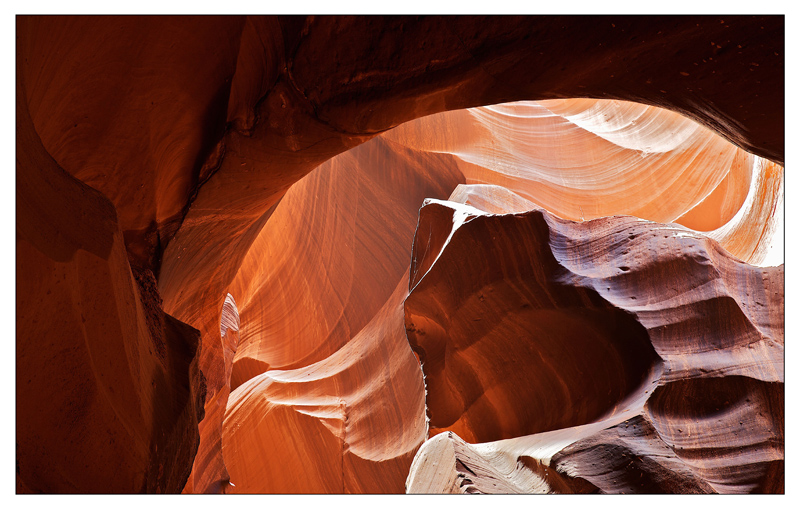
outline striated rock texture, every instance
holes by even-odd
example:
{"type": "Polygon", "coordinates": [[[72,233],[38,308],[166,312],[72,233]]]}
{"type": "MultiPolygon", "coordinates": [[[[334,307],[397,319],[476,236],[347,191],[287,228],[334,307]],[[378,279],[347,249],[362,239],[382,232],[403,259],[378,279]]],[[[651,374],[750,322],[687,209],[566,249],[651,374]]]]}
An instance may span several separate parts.
{"type": "Polygon", "coordinates": [[[401,306],[406,294],[410,245],[413,239],[419,205],[426,196],[446,197],[463,179],[450,155],[426,154],[388,144],[379,137],[325,163],[287,192],[248,253],[231,287],[245,319],[231,377],[232,394],[222,431],[223,458],[237,492],[401,492],[413,455],[426,437],[422,373],[406,339],[401,306]],[[307,428],[325,430],[321,437],[296,430],[307,428]],[[274,435],[273,442],[264,442],[264,435],[274,435]]]}
{"type": "Polygon", "coordinates": [[[406,294],[404,281],[369,323],[341,349],[322,361],[294,370],[270,370],[249,380],[231,393],[223,426],[222,451],[233,485],[227,492],[286,493],[352,493],[401,492],[412,458],[426,436],[422,375],[407,342],[402,325],[402,297],[406,294]]]}
{"type": "MultiPolygon", "coordinates": [[[[451,200],[468,201],[492,212],[532,210],[537,205],[498,185],[460,185],[463,160],[460,156],[428,150],[426,132],[420,132],[415,143],[398,144],[392,141],[393,131],[331,160],[294,186],[279,204],[251,248],[230,290],[238,295],[246,319],[230,382],[235,391],[223,429],[222,464],[228,465],[232,484],[226,491],[247,492],[355,491],[351,479],[361,479],[365,491],[398,490],[397,470],[387,475],[381,462],[341,467],[337,457],[348,457],[356,428],[344,412],[365,412],[359,405],[372,404],[372,433],[388,435],[392,426],[371,400],[355,399],[341,385],[353,375],[340,368],[342,352],[362,351],[363,334],[384,320],[383,328],[402,328],[397,314],[378,313],[374,303],[386,302],[386,288],[403,283],[407,277],[403,246],[410,242],[417,205],[425,195],[440,195],[455,185],[451,200]],[[317,443],[316,435],[296,434],[309,426],[329,429],[326,445],[317,443]],[[349,481],[321,480],[319,472],[338,472],[349,481]],[[264,442],[265,435],[293,436],[291,447],[286,448],[284,440],[264,442]],[[303,377],[313,377],[314,389],[299,389],[303,377]],[[401,202],[394,193],[398,185],[410,192],[401,202]],[[288,409],[303,414],[301,425],[288,409]],[[378,478],[381,483],[367,484],[365,480],[378,478]],[[368,316],[373,322],[362,330],[368,316]],[[308,450],[329,451],[307,455],[308,450]],[[311,404],[315,411],[301,410],[311,404]]],[[[584,335],[581,347],[604,359],[605,386],[583,376],[585,370],[574,373],[571,383],[590,405],[587,421],[605,411],[614,400],[606,391],[619,398],[634,388],[656,359],[644,328],[623,315],[609,325],[606,314],[621,314],[610,305],[608,311],[586,315],[586,322],[573,327],[576,336],[584,335]],[[617,351],[603,353],[602,340],[624,333],[633,328],[634,343],[618,345],[617,351]]],[[[398,405],[396,395],[380,394],[366,376],[360,380],[376,398],[398,405]]],[[[391,384],[396,387],[408,385],[407,372],[391,374],[391,384]]],[[[424,429],[416,425],[416,432],[406,435],[407,444],[421,443],[424,429]]],[[[442,242],[450,230],[428,232],[432,243],[442,242]]],[[[655,139],[673,126],[655,123],[651,135],[655,139]]],[[[396,452],[373,449],[373,458],[396,458],[396,452]]],[[[409,350],[393,362],[413,362],[409,350]]],[[[708,165],[683,170],[688,174],[707,171],[708,165]]],[[[571,310],[562,312],[561,323],[572,321],[571,310]]],[[[351,372],[367,369],[354,363],[346,366],[351,372]]],[[[566,304],[579,297],[574,293],[562,297],[566,304]]],[[[396,293],[390,300],[396,306],[404,296],[396,293]]],[[[512,407],[520,402],[516,395],[508,402],[512,407]]],[[[478,412],[478,421],[491,419],[478,412]]],[[[440,125],[435,117],[429,117],[433,125],[440,125]]],[[[486,266],[497,264],[489,257],[486,266]]],[[[505,313],[501,305],[493,311],[505,313]]],[[[664,113],[652,110],[656,118],[664,113]]],[[[375,362],[365,358],[357,363],[375,362]]],[[[686,194],[695,189],[685,186],[686,194]]]]}
{"type": "MultiPolygon", "coordinates": [[[[356,17],[346,16],[18,16],[17,22],[17,492],[401,492],[416,454],[431,432],[454,430],[473,445],[441,432],[430,442],[511,490],[531,491],[533,484],[500,478],[509,465],[559,478],[534,490],[612,491],[622,467],[617,453],[594,460],[600,444],[612,443],[647,460],[660,458],[659,440],[606,436],[626,401],[635,401],[627,418],[648,419],[660,438],[672,424],[711,414],[712,402],[677,402],[673,391],[739,397],[753,457],[743,458],[737,435],[689,444],[695,455],[649,475],[658,479],[693,471],[690,485],[716,490],[782,491],[782,373],[782,335],[782,286],[770,275],[776,294],[767,302],[739,274],[780,263],[784,143],[783,18],[779,16],[356,17]],[[519,261],[546,254],[542,238],[530,237],[514,249],[500,241],[491,254],[475,239],[473,266],[423,295],[427,272],[460,267],[449,247],[454,215],[422,201],[449,198],[492,213],[539,217],[603,244],[616,214],[635,215],[639,242],[659,228],[671,228],[681,243],[569,253],[577,267],[562,262],[538,267],[536,287],[499,278],[484,282],[501,296],[488,315],[458,315],[450,290],[511,269],[526,274],[519,261]],[[540,466],[510,452],[508,465],[487,453],[501,438],[526,444],[559,431],[576,438],[562,447],[548,446],[559,466],[540,466]],[[509,365],[480,350],[500,340],[510,356],[548,374],[527,387],[509,365]],[[524,331],[553,339],[541,355],[506,336],[524,331]],[[593,271],[628,270],[615,285],[587,290],[588,281],[607,280],[583,266],[596,254],[593,271]],[[641,306],[680,287],[676,306],[641,310],[626,300],[633,295],[641,306]],[[666,266],[688,271],[701,287],[682,288],[666,266]],[[670,386],[720,375],[724,386],[670,386]],[[412,240],[416,249],[442,252],[442,261],[420,253],[409,269],[412,240]],[[587,357],[577,361],[560,339],[572,338],[587,357]],[[514,294],[545,290],[525,307],[514,294]],[[570,408],[540,395],[543,390],[569,402],[570,408]],[[568,228],[569,220],[596,220],[568,228]],[[767,417],[750,421],[753,408],[767,417]]],[[[648,490],[676,490],[685,484],[653,480],[648,490]]],[[[457,229],[459,238],[472,235],[473,220],[457,229]]],[[[453,488],[441,479],[423,489],[453,488]]],[[[492,491],[479,478],[472,491],[492,491]]]]}
{"type": "Polygon", "coordinates": [[[765,261],[778,227],[775,211],[781,206],[783,167],[731,145],[712,131],[684,117],[664,109],[619,101],[574,99],[504,104],[444,113],[407,122],[381,137],[415,150],[454,155],[467,183],[498,185],[565,219],[580,220],[623,214],[660,222],[675,222],[709,235],[737,258],[757,265],[765,261]]]}
{"type": "Polygon", "coordinates": [[[612,217],[577,223],[557,218],[541,210],[496,216],[455,202],[430,201],[420,210],[405,316],[409,340],[424,365],[431,432],[450,431],[420,449],[408,479],[408,491],[581,492],[589,485],[605,493],[783,491],[784,409],[783,268],[759,268],[743,264],[721,249],[717,243],[678,225],[658,224],[631,217],[612,217]],[[468,442],[489,442],[469,447],[456,434],[468,442]]]}
{"type": "MultiPolygon", "coordinates": [[[[325,163],[291,189],[277,207],[249,251],[230,290],[238,295],[246,319],[230,382],[233,390],[255,377],[283,376],[283,369],[298,369],[296,377],[304,376],[301,367],[320,362],[324,367],[340,354],[335,352],[355,348],[350,342],[371,316],[375,321],[376,304],[386,301],[386,290],[406,278],[407,259],[403,253],[412,236],[417,204],[426,196],[441,196],[463,178],[463,154],[442,153],[430,149],[430,135],[446,141],[469,130],[464,123],[444,134],[436,128],[449,113],[422,119],[432,125],[430,129],[392,131],[325,163]],[[409,194],[396,196],[397,185],[409,194]],[[403,145],[393,141],[404,135],[403,145]]],[[[231,476],[236,491],[339,491],[339,484],[311,484],[323,469],[339,463],[322,455],[311,455],[290,469],[285,466],[300,451],[320,447],[302,438],[289,449],[259,447],[256,437],[271,433],[290,433],[299,426],[288,417],[265,406],[256,411],[244,403],[236,403],[224,427],[228,443],[221,456],[243,477],[231,476]],[[255,427],[241,424],[243,414],[272,416],[255,427]],[[278,466],[293,474],[279,479],[267,475],[278,466]]],[[[533,203],[498,185],[458,185],[450,200],[474,200],[493,211],[514,210],[523,211],[535,208],[533,203]]],[[[236,398],[254,399],[257,393],[271,403],[285,400],[284,405],[298,400],[299,388],[287,399],[280,384],[270,384],[268,391],[262,382],[257,392],[250,391],[236,398]]],[[[674,123],[659,123],[664,112],[646,108],[638,118],[651,125],[649,135],[652,141],[674,129],[674,123]]],[[[706,165],[678,167],[689,176],[722,168],[723,175],[730,173],[730,158],[714,158],[706,154],[706,165]]],[[[333,386],[326,403],[336,415],[335,405],[349,406],[337,385],[340,374],[324,368],[325,383],[333,386]]],[[[642,354],[634,349],[622,352],[628,362],[608,367],[612,382],[617,370],[636,380],[635,360],[642,354]]],[[[365,464],[353,477],[384,477],[379,468],[365,464]]],[[[618,182],[641,168],[630,164],[621,170],[610,165],[618,182]]],[[[505,134],[508,138],[522,130],[503,129],[501,124],[483,137],[505,134]]],[[[718,138],[708,131],[699,136],[702,144],[718,144],[718,138]]],[[[601,410],[608,401],[604,394],[593,403],[601,410]]],[[[592,195],[578,188],[571,193],[579,199],[592,195]]],[[[588,335],[585,347],[595,347],[596,337],[588,335]]],[[[328,423],[329,414],[313,414],[322,423],[328,423]]],[[[352,435],[332,433],[346,444],[352,435]]],[[[697,191],[690,185],[683,185],[686,195],[697,191]]],[[[393,386],[407,383],[393,375],[393,386]]],[[[533,131],[537,124],[529,122],[524,133],[533,131]]],[[[594,383],[585,379],[579,389],[585,389],[594,383]]],[[[396,479],[383,485],[397,487],[400,482],[396,479]]],[[[680,157],[680,147],[671,152],[673,158],[680,157]]],[[[606,327],[608,335],[618,333],[618,329],[606,327]]],[[[604,316],[592,319],[603,327],[604,316]]],[[[532,108],[536,104],[520,104],[519,108],[532,108]]],[[[372,429],[388,426],[386,421],[372,429]]],[[[405,352],[406,363],[413,358],[405,352]]],[[[475,137],[478,146],[484,138],[475,137]]],[[[731,145],[719,145],[729,151],[731,145]]],[[[597,130],[608,124],[598,123],[597,130]]]]}

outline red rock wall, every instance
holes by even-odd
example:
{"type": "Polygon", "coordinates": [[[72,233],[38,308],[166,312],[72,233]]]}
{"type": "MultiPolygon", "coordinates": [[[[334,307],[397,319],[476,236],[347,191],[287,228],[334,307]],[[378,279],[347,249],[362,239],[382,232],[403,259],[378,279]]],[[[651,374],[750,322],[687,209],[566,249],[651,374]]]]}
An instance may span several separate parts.
{"type": "MultiPolygon", "coordinates": [[[[544,207],[566,221],[628,213],[701,231],[743,262],[770,265],[782,224],[776,214],[783,200],[783,17],[269,17],[97,17],[19,16],[17,20],[17,490],[41,492],[401,491],[415,453],[427,436],[427,412],[434,432],[454,426],[469,440],[490,440],[602,421],[605,410],[626,400],[659,363],[685,364],[669,383],[686,382],[692,369],[722,370],[739,392],[767,393],[769,422],[782,422],[782,399],[746,378],[759,371],[759,383],[782,384],[774,372],[783,354],[724,342],[696,362],[659,344],[657,330],[613,299],[597,303],[573,280],[554,301],[565,307],[576,299],[589,308],[579,320],[526,309],[517,319],[498,308],[493,320],[535,320],[545,335],[576,334],[610,367],[602,384],[586,384],[579,365],[563,379],[593,395],[573,416],[514,414],[517,402],[501,388],[485,393],[481,370],[461,359],[456,372],[420,370],[403,326],[421,293],[402,303],[424,272],[440,263],[421,255],[408,270],[418,211],[424,197],[464,201],[500,214],[544,207]],[[619,334],[630,336],[641,356],[613,343],[619,334]],[[570,97],[620,99],[642,104],[564,99],[570,97]],[[461,110],[517,100],[548,101],[461,110]]],[[[734,291],[730,299],[702,293],[690,306],[667,312],[671,326],[693,331],[703,312],[739,318],[707,325],[716,338],[738,329],[773,339],[782,328],[782,307],[734,291]]],[[[749,462],[736,455],[720,470],[706,459],[684,462],[712,490],[782,489],[782,430],[760,440],[780,447],[749,462]],[[739,480],[729,472],[744,465],[757,465],[739,480]]],[[[583,469],[582,450],[566,448],[559,472],[520,457],[519,472],[552,472],[561,488],[610,491],[600,473],[565,474],[583,469]]],[[[474,329],[471,316],[452,323],[452,337],[437,329],[422,360],[447,354],[447,342],[474,329]]],[[[671,397],[663,396],[654,414],[639,413],[661,431],[673,420],[671,397]]],[[[427,327],[437,320],[423,317],[444,305],[435,292],[413,312],[427,327]]],[[[442,250],[452,230],[431,227],[428,249],[442,250]]],[[[639,299],[660,294],[661,275],[641,283],[639,299]]],[[[625,255],[616,248],[595,264],[610,270],[625,255]]],[[[499,245],[488,266],[501,271],[509,247],[499,245]]],[[[627,264],[632,279],[639,265],[661,267],[643,254],[627,264]]],[[[683,240],[686,229],[643,222],[643,232],[664,227],[683,240]]],[[[726,273],[727,255],[713,254],[711,265],[726,273]]],[[[530,352],[517,352],[521,361],[550,365],[530,352]]],[[[770,276],[770,284],[782,302],[783,288],[770,276]]],[[[736,286],[737,274],[717,278],[736,286]]],[[[571,268],[587,280],[601,276],[571,268]]],[[[526,388],[532,398],[547,385],[526,388]]]]}
{"type": "Polygon", "coordinates": [[[16,470],[17,492],[100,493],[176,492],[183,488],[198,446],[198,421],[203,419],[204,381],[195,356],[200,339],[198,331],[163,312],[155,280],[150,270],[130,266],[114,206],[103,195],[64,172],[44,149],[29,118],[22,90],[18,88],[17,121],[17,221],[16,268],[20,283],[17,287],[16,470]]]}

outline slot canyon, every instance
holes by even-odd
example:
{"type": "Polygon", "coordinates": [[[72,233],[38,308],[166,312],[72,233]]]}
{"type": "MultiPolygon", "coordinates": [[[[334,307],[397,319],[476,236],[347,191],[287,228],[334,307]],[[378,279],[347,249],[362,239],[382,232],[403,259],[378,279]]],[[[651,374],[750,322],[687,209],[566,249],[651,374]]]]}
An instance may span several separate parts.
{"type": "Polygon", "coordinates": [[[16,16],[16,493],[784,493],[784,16],[16,16]]]}

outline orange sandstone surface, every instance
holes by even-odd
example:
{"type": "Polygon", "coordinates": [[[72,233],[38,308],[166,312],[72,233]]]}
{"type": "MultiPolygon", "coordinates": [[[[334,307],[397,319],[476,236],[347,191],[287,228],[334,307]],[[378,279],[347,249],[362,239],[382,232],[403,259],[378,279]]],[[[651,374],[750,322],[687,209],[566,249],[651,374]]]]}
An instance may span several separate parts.
{"type": "Polygon", "coordinates": [[[783,77],[783,18],[778,16],[373,17],[299,16],[52,17],[20,16],[17,20],[17,208],[16,487],[24,493],[527,493],[784,492],[783,77]]]}

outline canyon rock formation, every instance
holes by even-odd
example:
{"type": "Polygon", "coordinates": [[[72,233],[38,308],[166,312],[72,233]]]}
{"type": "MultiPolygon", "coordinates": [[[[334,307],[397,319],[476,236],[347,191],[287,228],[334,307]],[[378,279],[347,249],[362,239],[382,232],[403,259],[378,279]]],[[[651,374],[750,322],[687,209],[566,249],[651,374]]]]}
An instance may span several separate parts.
{"type": "Polygon", "coordinates": [[[25,108],[25,91],[17,89],[17,273],[20,279],[17,295],[16,436],[17,492],[174,492],[182,489],[199,443],[198,423],[203,417],[205,384],[195,356],[201,338],[197,330],[163,312],[155,278],[150,270],[130,265],[114,207],[105,196],[63,171],[42,146],[25,108]]]}
{"type": "Polygon", "coordinates": [[[431,432],[451,432],[421,450],[409,477],[409,491],[452,490],[503,492],[511,482],[517,491],[583,491],[586,480],[602,492],[746,492],[783,485],[783,267],[757,268],[733,259],[716,242],[677,225],[662,225],[631,217],[613,217],[578,223],[559,219],[541,210],[496,216],[455,202],[430,202],[422,208],[412,261],[411,292],[404,305],[408,338],[424,365],[431,432]]]}
{"type": "Polygon", "coordinates": [[[17,17],[17,232],[16,483],[18,492],[329,493],[782,492],[784,455],[783,208],[784,145],[783,18],[779,16],[359,17],[313,16],[17,17]]]}

